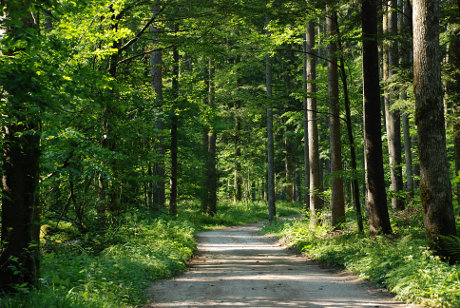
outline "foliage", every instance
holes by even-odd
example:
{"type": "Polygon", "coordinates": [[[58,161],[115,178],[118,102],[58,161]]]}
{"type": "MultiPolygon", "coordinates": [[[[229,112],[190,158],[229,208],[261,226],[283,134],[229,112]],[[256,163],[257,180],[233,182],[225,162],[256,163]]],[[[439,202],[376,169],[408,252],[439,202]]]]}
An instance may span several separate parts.
{"type": "MultiPolygon", "coordinates": [[[[50,221],[42,226],[42,234],[41,238],[43,255],[42,264],[41,286],[39,290],[30,290],[25,286],[17,286],[17,296],[0,298],[0,307],[132,307],[144,304],[146,300],[143,290],[150,285],[152,281],[173,276],[186,269],[186,262],[191,256],[196,247],[194,235],[196,231],[260,221],[268,218],[267,205],[263,202],[242,202],[235,204],[228,202],[219,204],[219,213],[213,217],[199,212],[199,201],[189,201],[180,203],[179,216],[171,217],[161,214],[154,214],[141,210],[133,210],[126,214],[114,225],[105,230],[88,232],[81,235],[76,227],[67,222],[61,223],[55,229],[56,221],[50,221]]],[[[297,214],[302,210],[300,204],[279,203],[279,216],[287,216],[297,214]]]]}
{"type": "MultiPolygon", "coordinates": [[[[207,215],[200,212],[196,211],[197,205],[192,202],[184,203],[183,210],[179,215],[184,218],[190,221],[200,229],[213,229],[221,227],[256,222],[268,219],[267,202],[259,201],[255,202],[249,201],[244,201],[234,204],[229,201],[219,203],[217,215],[211,216],[207,215]]],[[[298,203],[291,203],[280,201],[277,204],[278,217],[297,215],[302,211],[302,206],[298,203]]]]}
{"type": "MultiPolygon", "coordinates": [[[[460,303],[460,264],[450,265],[442,260],[426,247],[422,226],[419,221],[413,225],[403,224],[395,218],[392,223],[401,227],[392,236],[379,236],[371,237],[367,234],[361,234],[350,231],[333,231],[329,226],[323,225],[311,230],[308,221],[303,220],[291,221],[279,220],[275,223],[264,227],[263,232],[285,238],[288,245],[295,247],[309,258],[346,269],[358,275],[362,278],[371,280],[395,293],[397,298],[407,302],[421,304],[432,307],[458,307],[460,303]]],[[[418,211],[410,208],[399,216],[407,221],[411,219],[418,220],[418,211]]]]}
{"type": "Polygon", "coordinates": [[[18,296],[1,299],[0,307],[132,307],[145,303],[146,299],[142,291],[155,279],[170,277],[185,269],[185,261],[190,258],[195,248],[194,229],[188,221],[161,216],[157,217],[144,212],[135,212],[125,216],[123,222],[100,233],[93,232],[80,236],[68,224],[58,230],[49,231],[43,250],[41,285],[40,289],[31,291],[24,288],[20,290],[18,296]]]}

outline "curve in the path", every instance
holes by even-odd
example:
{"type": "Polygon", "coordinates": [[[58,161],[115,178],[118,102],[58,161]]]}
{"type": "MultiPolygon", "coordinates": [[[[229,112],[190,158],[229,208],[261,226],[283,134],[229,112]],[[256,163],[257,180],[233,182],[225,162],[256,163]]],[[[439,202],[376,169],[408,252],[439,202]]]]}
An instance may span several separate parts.
{"type": "Polygon", "coordinates": [[[393,301],[390,295],[380,290],[370,288],[368,283],[361,281],[350,275],[322,268],[311,262],[307,262],[304,257],[295,254],[271,239],[256,234],[261,227],[260,223],[200,233],[198,251],[189,271],[175,278],[154,283],[147,291],[153,302],[148,307],[296,307],[415,307],[393,301]]]}

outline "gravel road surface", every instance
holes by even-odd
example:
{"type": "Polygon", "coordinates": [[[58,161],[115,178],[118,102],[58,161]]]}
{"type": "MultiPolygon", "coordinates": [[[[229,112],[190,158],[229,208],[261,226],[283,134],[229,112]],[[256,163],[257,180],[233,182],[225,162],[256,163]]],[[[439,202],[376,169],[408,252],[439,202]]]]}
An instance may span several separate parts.
{"type": "Polygon", "coordinates": [[[372,287],[370,283],[358,280],[355,276],[332,269],[326,269],[287,249],[274,239],[257,234],[263,223],[234,227],[200,233],[198,237],[199,243],[197,255],[192,261],[190,271],[172,279],[159,281],[153,284],[147,291],[152,303],[145,307],[291,307],[400,307],[418,307],[396,302],[383,290],[372,287]]]}

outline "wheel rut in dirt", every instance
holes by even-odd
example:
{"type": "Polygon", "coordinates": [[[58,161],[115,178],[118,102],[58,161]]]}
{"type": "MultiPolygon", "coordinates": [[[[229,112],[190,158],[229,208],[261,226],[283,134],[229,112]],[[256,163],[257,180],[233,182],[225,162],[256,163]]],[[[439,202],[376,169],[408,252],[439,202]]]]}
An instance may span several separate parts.
{"type": "Polygon", "coordinates": [[[351,307],[416,307],[393,301],[388,293],[375,288],[351,275],[323,268],[299,255],[292,252],[271,238],[257,235],[262,223],[258,223],[205,232],[198,234],[198,252],[191,265],[190,271],[172,279],[155,282],[147,291],[152,301],[147,307],[351,307]]]}

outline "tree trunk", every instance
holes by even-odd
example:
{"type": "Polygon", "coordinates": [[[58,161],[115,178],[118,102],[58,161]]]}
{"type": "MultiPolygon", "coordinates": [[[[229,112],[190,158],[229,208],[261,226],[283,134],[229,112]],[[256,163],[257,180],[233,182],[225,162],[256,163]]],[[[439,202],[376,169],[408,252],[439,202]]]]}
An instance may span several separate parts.
{"type": "MultiPolygon", "coordinates": [[[[343,56],[340,56],[340,65],[341,79],[342,81],[346,115],[347,131],[350,147],[350,152],[351,166],[353,171],[357,172],[356,151],[353,134],[351,114],[347,78],[343,56]]],[[[357,224],[359,232],[363,232],[364,230],[361,209],[359,186],[358,180],[355,176],[351,181],[352,200],[355,208],[357,224]]],[[[338,43],[340,51],[342,51],[342,47],[340,35],[338,35],[338,43]]]]}
{"type": "MultiPolygon", "coordinates": [[[[165,154],[164,143],[162,135],[162,131],[164,130],[164,125],[161,113],[163,101],[163,82],[162,78],[163,73],[162,52],[161,50],[156,50],[151,53],[150,57],[151,79],[151,83],[155,97],[155,107],[157,112],[155,124],[156,135],[153,147],[155,155],[154,156],[153,174],[154,180],[152,180],[153,192],[153,210],[159,210],[165,206],[165,175],[164,160],[165,154]]],[[[157,36],[159,31],[155,24],[150,28],[153,35],[153,44],[157,45],[159,41],[157,36]]],[[[159,7],[152,9],[153,15],[157,15],[159,11],[159,7]]]]}
{"type": "Polygon", "coordinates": [[[343,179],[340,174],[342,170],[340,119],[339,97],[338,86],[337,45],[336,41],[337,35],[337,16],[335,10],[327,6],[327,10],[329,17],[326,18],[327,33],[332,39],[329,44],[327,49],[328,59],[328,88],[329,102],[330,124],[330,138],[331,162],[332,184],[331,182],[332,195],[331,199],[332,205],[332,225],[337,228],[345,219],[345,208],[343,184],[343,179]]]}
{"type": "Polygon", "coordinates": [[[440,235],[456,235],[456,229],[452,202],[451,187],[446,150],[445,120],[443,110],[440,57],[439,34],[439,0],[414,0],[413,22],[414,46],[414,91],[416,103],[416,122],[418,129],[418,138],[421,180],[420,187],[420,196],[424,212],[425,232],[428,244],[434,248],[438,245],[440,235]]]}
{"type": "Polygon", "coordinates": [[[202,147],[205,159],[204,158],[203,181],[201,191],[201,212],[203,213],[207,213],[208,209],[209,200],[208,191],[209,187],[208,168],[209,163],[208,162],[209,158],[208,156],[209,140],[208,131],[207,129],[204,133],[203,131],[202,140],[202,147]]]}
{"type": "MultiPolygon", "coordinates": [[[[400,111],[393,108],[394,103],[398,96],[398,91],[393,87],[385,89],[385,103],[387,118],[387,122],[388,144],[390,156],[391,186],[392,193],[400,192],[404,190],[402,174],[401,134],[400,111]]],[[[391,43],[388,49],[388,71],[387,73],[388,79],[386,80],[387,84],[391,79],[397,70],[399,58],[398,51],[398,44],[395,37],[398,31],[397,28],[397,0],[388,0],[388,33],[391,43]]],[[[405,208],[404,200],[396,194],[394,194],[391,200],[393,209],[401,210],[405,208]]]]}
{"type": "Polygon", "coordinates": [[[322,209],[323,203],[319,195],[322,191],[321,166],[319,156],[319,139],[318,132],[316,86],[316,58],[314,46],[315,46],[315,26],[313,21],[309,21],[308,28],[306,34],[306,46],[307,58],[306,65],[307,91],[308,94],[306,111],[307,115],[304,114],[304,121],[306,117],[308,121],[308,127],[307,131],[308,135],[308,159],[309,171],[306,166],[306,173],[305,178],[310,180],[309,191],[309,196],[305,195],[305,199],[309,198],[310,206],[311,223],[315,226],[317,218],[317,212],[322,209]]]}
{"type": "Polygon", "coordinates": [[[295,173],[295,146],[293,138],[291,134],[289,134],[293,132],[291,130],[287,130],[286,134],[288,134],[285,138],[284,142],[286,154],[285,162],[286,180],[286,202],[293,202],[295,197],[294,195],[295,173]]]}
{"type": "MultiPolygon", "coordinates": [[[[271,62],[270,55],[266,55],[266,81],[267,103],[266,107],[267,119],[267,193],[269,216],[269,221],[273,221],[276,215],[275,196],[274,168],[274,150],[273,127],[272,100],[272,83],[271,62]]],[[[268,26],[268,18],[266,18],[266,23],[268,26]]]]}
{"type": "Polygon", "coordinates": [[[310,163],[309,158],[310,148],[308,136],[309,134],[308,107],[308,98],[312,95],[309,91],[308,85],[312,82],[307,78],[312,77],[311,68],[312,64],[310,63],[312,56],[308,55],[307,52],[311,52],[314,44],[314,25],[312,24],[313,39],[309,36],[310,26],[310,21],[307,27],[304,39],[303,46],[304,57],[303,62],[303,88],[304,92],[303,99],[303,123],[304,133],[303,140],[304,138],[303,147],[304,173],[304,189],[300,189],[300,193],[304,195],[305,204],[304,205],[306,211],[310,208],[310,173],[310,163]]]}
{"type": "MultiPolygon", "coordinates": [[[[216,157],[216,134],[214,130],[203,133],[203,144],[205,152],[205,165],[203,193],[202,200],[201,199],[202,205],[201,207],[202,211],[212,215],[216,214],[217,210],[217,180],[216,157]]],[[[207,82],[208,92],[207,102],[211,109],[214,105],[215,88],[214,90],[214,79],[215,69],[213,60],[209,60],[207,74],[208,72],[208,78],[207,82]]],[[[212,129],[216,129],[213,126],[212,129]]]]}
{"type": "MultiPolygon", "coordinates": [[[[410,2],[409,0],[403,1],[402,6],[404,14],[400,14],[399,22],[400,34],[405,38],[407,35],[408,40],[405,39],[401,40],[400,46],[400,68],[403,70],[408,70],[412,69],[412,63],[410,55],[412,52],[412,37],[411,24],[412,12],[410,2]]],[[[412,160],[411,137],[409,127],[409,115],[407,111],[402,114],[402,122],[404,141],[405,164],[406,174],[406,189],[408,193],[408,199],[412,198],[414,194],[414,190],[413,171],[412,160]]],[[[403,102],[407,100],[407,89],[402,88],[401,91],[400,98],[403,102]]]]}
{"type": "Polygon", "coordinates": [[[363,80],[363,98],[365,141],[366,149],[365,156],[367,175],[367,206],[369,215],[370,231],[373,234],[381,232],[387,234],[392,232],[390,223],[386,198],[383,164],[381,133],[380,93],[379,78],[379,68],[377,38],[377,0],[363,0],[361,16],[362,20],[362,30],[363,80]]]}
{"type": "MultiPolygon", "coordinates": [[[[240,162],[241,152],[240,142],[241,136],[240,137],[241,131],[241,122],[238,116],[239,115],[235,115],[235,137],[234,141],[235,143],[234,172],[234,185],[233,202],[236,203],[241,200],[242,195],[241,178],[241,166],[240,162]]],[[[240,107],[240,102],[236,102],[236,107],[237,111],[240,107]]]]}
{"type": "MultiPolygon", "coordinates": [[[[173,49],[173,65],[172,88],[172,94],[173,104],[171,112],[171,128],[170,135],[171,139],[170,144],[170,166],[171,170],[170,179],[170,191],[169,210],[169,214],[173,216],[177,214],[177,202],[178,164],[177,160],[178,152],[178,120],[176,112],[176,106],[178,106],[179,92],[179,79],[180,75],[179,68],[179,53],[176,46],[173,49]]],[[[177,31],[177,26],[175,30],[177,31]]]]}
{"type": "MultiPolygon", "coordinates": [[[[208,165],[208,195],[209,201],[207,210],[209,215],[213,215],[217,213],[217,180],[216,157],[216,137],[215,126],[209,134],[208,149],[209,156],[208,165]]],[[[215,72],[214,61],[210,59],[209,64],[209,74],[208,103],[211,108],[213,108],[215,99],[215,93],[214,78],[215,72]]]]}
{"type": "MultiPolygon", "coordinates": [[[[446,89],[446,95],[449,101],[452,102],[454,123],[453,124],[454,143],[455,155],[455,176],[458,176],[460,171],[460,30],[457,28],[460,23],[460,1],[450,0],[450,5],[452,9],[449,20],[449,36],[450,38],[448,50],[448,57],[447,66],[450,74],[446,89]],[[452,26],[456,23],[457,27],[452,26]]],[[[455,189],[457,196],[457,202],[460,202],[460,184],[457,183],[455,189]]]]}
{"type": "MultiPolygon", "coordinates": [[[[36,195],[39,176],[40,139],[39,126],[39,115],[31,113],[26,106],[32,104],[30,100],[24,101],[24,93],[33,93],[33,80],[21,79],[22,70],[15,71],[13,68],[5,77],[15,82],[3,83],[3,93],[9,104],[1,109],[4,119],[16,119],[7,121],[2,129],[3,141],[2,180],[1,240],[2,246],[0,258],[0,291],[12,291],[15,284],[25,283],[34,287],[38,285],[39,271],[39,236],[40,224],[39,209],[36,195]]],[[[4,11],[14,25],[22,24],[21,27],[10,26],[6,30],[7,35],[14,40],[27,40],[31,32],[38,33],[38,25],[32,15],[29,1],[19,0],[5,2],[4,11]],[[24,28],[30,31],[26,36],[23,32],[24,28]]],[[[8,48],[5,43],[2,53],[10,56],[22,50],[8,48]]],[[[14,68],[19,66],[31,76],[30,68],[24,66],[20,63],[15,63],[10,67],[14,68]]],[[[33,42],[28,42],[27,49],[33,49],[33,42]]],[[[16,59],[12,57],[8,61],[6,65],[12,62],[16,59]]]]}

